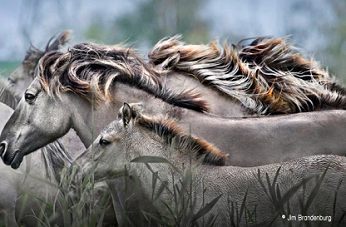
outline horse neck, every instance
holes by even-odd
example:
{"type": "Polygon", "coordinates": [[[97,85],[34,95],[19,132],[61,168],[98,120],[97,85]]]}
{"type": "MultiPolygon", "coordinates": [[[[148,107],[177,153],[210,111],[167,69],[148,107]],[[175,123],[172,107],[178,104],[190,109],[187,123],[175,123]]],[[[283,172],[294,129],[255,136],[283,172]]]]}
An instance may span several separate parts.
{"type": "Polygon", "coordinates": [[[149,114],[166,114],[171,117],[176,117],[178,116],[177,112],[182,112],[183,108],[176,107],[148,93],[142,90],[132,86],[126,84],[118,83],[115,88],[115,91],[113,95],[115,98],[114,102],[112,103],[115,108],[118,109],[123,106],[124,102],[131,103],[142,103],[145,108],[145,112],[149,114]]]}
{"type": "Polygon", "coordinates": [[[188,90],[192,90],[192,89],[201,95],[201,99],[208,101],[208,105],[211,113],[218,116],[225,117],[241,117],[248,116],[248,114],[242,105],[235,98],[230,96],[223,93],[214,86],[205,84],[190,74],[182,72],[177,72],[173,71],[164,76],[165,86],[170,89],[175,93],[178,94],[188,90]]]}
{"type": "Polygon", "coordinates": [[[131,86],[119,83],[115,86],[114,91],[111,95],[115,100],[101,102],[94,108],[92,108],[92,104],[78,96],[72,94],[69,98],[69,103],[74,103],[72,107],[74,113],[72,126],[83,143],[87,147],[89,147],[93,141],[101,131],[106,126],[117,118],[118,111],[123,106],[124,102],[131,103],[142,103],[145,108],[145,112],[151,114],[161,114],[180,119],[183,114],[187,111],[192,112],[185,109],[173,106],[143,91],[131,86]],[[71,98],[76,99],[71,102],[71,98]]]}
{"type": "MultiPolygon", "coordinates": [[[[126,147],[126,161],[130,161],[135,158],[141,156],[154,156],[164,158],[168,160],[174,167],[170,165],[165,163],[153,164],[152,169],[159,172],[164,173],[164,175],[168,177],[167,180],[171,178],[172,171],[176,174],[185,172],[188,169],[196,166],[201,163],[197,160],[196,160],[192,152],[180,150],[172,147],[173,146],[166,143],[164,139],[154,133],[140,127],[136,127],[132,133],[125,140],[127,144],[126,147]],[[140,141],[146,141],[144,142],[138,142],[140,141]]],[[[150,171],[145,165],[141,164],[135,164],[138,172],[145,178],[150,178],[150,179],[142,179],[145,181],[150,180],[151,178],[152,175],[150,171]]]]}

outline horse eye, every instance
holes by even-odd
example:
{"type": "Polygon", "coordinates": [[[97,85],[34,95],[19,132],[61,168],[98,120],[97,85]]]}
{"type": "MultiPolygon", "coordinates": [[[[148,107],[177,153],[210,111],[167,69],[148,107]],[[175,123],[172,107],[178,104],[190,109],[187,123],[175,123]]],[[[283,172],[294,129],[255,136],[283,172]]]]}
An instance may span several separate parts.
{"type": "Polygon", "coordinates": [[[26,92],[25,97],[26,102],[32,103],[35,98],[35,95],[28,93],[27,94],[26,92]]]}
{"type": "Polygon", "coordinates": [[[105,146],[111,143],[107,140],[103,138],[101,138],[99,142],[99,143],[101,146],[105,146]]]}

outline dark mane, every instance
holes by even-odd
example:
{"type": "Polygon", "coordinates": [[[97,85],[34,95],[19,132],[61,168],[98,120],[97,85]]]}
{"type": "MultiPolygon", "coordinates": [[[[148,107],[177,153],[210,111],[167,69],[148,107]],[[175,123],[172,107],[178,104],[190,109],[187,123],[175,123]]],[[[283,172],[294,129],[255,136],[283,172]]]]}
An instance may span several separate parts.
{"type": "Polygon", "coordinates": [[[139,113],[135,113],[136,117],[136,123],[145,128],[153,132],[158,135],[165,140],[167,144],[172,145],[173,143],[175,147],[183,152],[192,152],[194,156],[198,159],[199,157],[204,156],[203,163],[220,166],[225,165],[227,154],[220,151],[212,145],[205,141],[194,137],[189,135],[179,126],[175,122],[163,117],[151,117],[143,115],[139,113]]]}
{"type": "Polygon", "coordinates": [[[74,46],[64,53],[58,52],[51,52],[45,55],[40,61],[37,69],[36,76],[40,81],[44,90],[51,94],[58,94],[62,91],[72,91],[80,95],[90,101],[95,94],[96,103],[103,99],[112,100],[111,94],[115,84],[120,83],[126,84],[133,86],[159,98],[170,104],[202,112],[207,111],[206,102],[200,99],[200,95],[192,91],[188,91],[177,95],[166,89],[162,84],[155,71],[149,69],[146,65],[131,49],[123,47],[119,45],[111,46],[88,43],[82,43],[74,46]]]}
{"type": "Polygon", "coordinates": [[[165,70],[186,73],[195,77],[202,83],[240,101],[241,104],[251,112],[262,114],[287,113],[315,110],[321,108],[346,108],[346,89],[311,59],[307,60],[293,45],[285,42],[286,38],[278,39],[265,37],[256,39],[249,45],[233,45],[229,46],[225,43],[221,48],[216,39],[207,45],[187,45],[180,40],[180,35],[163,39],[156,44],[148,54],[150,61],[153,65],[163,64],[165,70]]]}

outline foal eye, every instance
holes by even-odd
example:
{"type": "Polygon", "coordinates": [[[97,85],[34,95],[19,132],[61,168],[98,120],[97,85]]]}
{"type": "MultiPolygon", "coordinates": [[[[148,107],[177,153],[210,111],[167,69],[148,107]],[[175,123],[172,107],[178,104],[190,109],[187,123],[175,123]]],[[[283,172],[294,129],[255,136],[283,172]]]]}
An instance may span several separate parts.
{"type": "Polygon", "coordinates": [[[99,143],[101,146],[105,146],[111,143],[107,140],[103,138],[101,138],[99,142],[99,143]]]}
{"type": "Polygon", "coordinates": [[[29,103],[32,103],[34,101],[35,97],[35,95],[28,93],[26,93],[25,96],[25,101],[29,103]]]}

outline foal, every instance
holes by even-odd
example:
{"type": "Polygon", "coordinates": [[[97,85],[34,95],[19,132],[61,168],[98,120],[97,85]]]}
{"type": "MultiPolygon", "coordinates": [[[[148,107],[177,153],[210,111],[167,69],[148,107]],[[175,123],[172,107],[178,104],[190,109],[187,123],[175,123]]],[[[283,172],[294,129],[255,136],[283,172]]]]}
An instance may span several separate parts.
{"type": "MultiPolygon", "coordinates": [[[[142,206],[136,210],[126,210],[126,204],[113,204],[125,208],[124,213],[138,212],[154,210],[162,217],[170,217],[176,209],[180,209],[185,201],[190,201],[190,221],[202,224],[208,220],[213,220],[215,226],[228,226],[236,221],[240,226],[249,223],[266,226],[271,223],[275,226],[283,226],[289,224],[287,219],[282,217],[299,216],[307,216],[324,222],[323,226],[329,226],[333,223],[346,224],[345,214],[346,206],[346,157],[327,155],[323,155],[306,157],[287,162],[247,168],[228,166],[222,166],[227,156],[205,141],[189,135],[172,120],[162,117],[154,117],[143,115],[136,106],[131,106],[125,103],[120,111],[118,119],[110,124],[97,138],[90,148],[77,159],[84,173],[89,173],[90,169],[96,168],[95,179],[108,178],[108,184],[112,186],[111,176],[125,174],[125,180],[141,185],[140,191],[130,191],[123,201],[146,198],[145,203],[136,202],[142,206]],[[208,211],[204,217],[204,221],[198,218],[198,213],[204,207],[208,211]],[[240,211],[245,208],[247,214],[238,216],[240,211]],[[179,200],[176,193],[184,196],[179,200]]],[[[123,190],[131,189],[125,185],[123,190]]],[[[130,220],[137,217],[129,216],[130,220]]]]}

